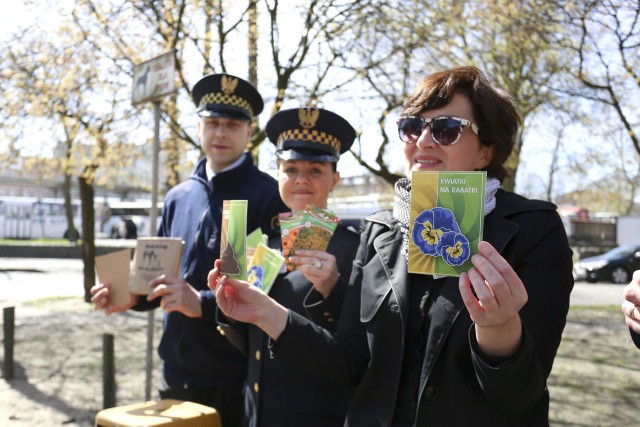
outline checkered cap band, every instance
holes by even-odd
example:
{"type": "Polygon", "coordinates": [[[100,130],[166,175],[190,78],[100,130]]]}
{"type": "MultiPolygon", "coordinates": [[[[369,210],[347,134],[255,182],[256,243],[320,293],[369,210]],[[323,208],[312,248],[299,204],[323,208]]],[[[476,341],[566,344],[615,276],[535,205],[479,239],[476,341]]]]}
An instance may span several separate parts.
{"type": "Polygon", "coordinates": [[[281,133],[278,139],[278,145],[284,141],[295,140],[302,140],[302,141],[318,143],[331,146],[336,152],[340,152],[341,144],[338,138],[332,135],[313,129],[314,130],[304,129],[291,129],[281,133]]]}
{"type": "Polygon", "coordinates": [[[247,110],[253,117],[254,113],[250,103],[246,100],[236,95],[232,94],[228,95],[222,92],[212,92],[204,95],[201,99],[198,106],[199,107],[206,104],[223,104],[241,108],[247,110]]]}

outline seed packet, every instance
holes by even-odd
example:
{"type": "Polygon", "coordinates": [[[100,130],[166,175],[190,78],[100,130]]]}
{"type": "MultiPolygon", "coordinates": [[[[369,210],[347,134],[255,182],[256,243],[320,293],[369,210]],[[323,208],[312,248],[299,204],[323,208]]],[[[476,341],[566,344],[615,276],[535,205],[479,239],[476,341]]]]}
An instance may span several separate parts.
{"type": "Polygon", "coordinates": [[[261,229],[258,228],[253,231],[247,235],[246,244],[247,244],[246,255],[247,260],[250,261],[254,255],[257,247],[260,243],[267,245],[268,238],[267,235],[263,234],[261,229]]]}
{"type": "Polygon", "coordinates": [[[259,243],[249,264],[247,276],[247,281],[267,293],[269,292],[277,276],[281,269],[284,262],[284,258],[278,250],[271,249],[264,244],[259,243]]]}
{"type": "Polygon", "coordinates": [[[297,237],[304,220],[304,211],[294,211],[292,212],[287,212],[279,214],[279,220],[281,231],[282,252],[286,260],[293,245],[293,244],[297,237]]]}
{"type": "Polygon", "coordinates": [[[221,230],[220,253],[221,265],[220,269],[221,273],[233,278],[241,280],[246,280],[247,274],[247,260],[246,256],[247,238],[246,230],[247,200],[224,200],[222,217],[221,230]]]}
{"type": "Polygon", "coordinates": [[[174,237],[142,237],[137,238],[136,247],[133,260],[133,267],[131,271],[131,279],[129,283],[129,293],[140,295],[148,295],[151,291],[148,285],[149,281],[163,274],[178,276],[180,268],[181,259],[184,245],[184,241],[180,238],[174,237]]]}
{"type": "Polygon", "coordinates": [[[437,276],[458,276],[472,267],[470,257],[477,252],[477,246],[483,235],[485,199],[486,172],[429,172],[413,171],[412,178],[409,236],[408,269],[409,273],[430,274],[437,276]]]}
{"type": "Polygon", "coordinates": [[[321,209],[311,205],[307,205],[303,211],[294,212],[283,222],[282,217],[280,220],[283,248],[283,254],[286,261],[287,269],[290,271],[295,269],[295,265],[288,261],[287,257],[295,255],[296,249],[325,251],[334,232],[337,227],[340,220],[335,214],[327,210],[321,209]]]}

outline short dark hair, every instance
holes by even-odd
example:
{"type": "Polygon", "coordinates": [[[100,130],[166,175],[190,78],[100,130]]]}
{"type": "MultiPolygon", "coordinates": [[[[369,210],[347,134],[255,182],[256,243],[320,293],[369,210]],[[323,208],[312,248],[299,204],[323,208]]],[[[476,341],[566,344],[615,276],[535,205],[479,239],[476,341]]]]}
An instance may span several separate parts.
{"type": "Polygon", "coordinates": [[[502,182],[509,174],[504,164],[513,150],[517,133],[521,120],[512,97],[507,93],[490,82],[484,74],[476,67],[467,66],[450,69],[425,76],[418,84],[405,103],[402,115],[419,115],[429,110],[443,107],[448,104],[456,93],[466,96],[470,101],[475,122],[478,126],[480,143],[484,146],[493,147],[493,155],[491,163],[485,168],[488,176],[497,178],[502,182]]]}

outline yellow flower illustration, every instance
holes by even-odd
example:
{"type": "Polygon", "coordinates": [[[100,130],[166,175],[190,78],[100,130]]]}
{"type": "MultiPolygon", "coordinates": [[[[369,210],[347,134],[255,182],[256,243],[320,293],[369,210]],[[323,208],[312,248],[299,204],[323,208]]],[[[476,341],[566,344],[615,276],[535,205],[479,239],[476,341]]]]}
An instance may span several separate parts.
{"type": "Polygon", "coordinates": [[[421,231],[421,235],[424,241],[431,245],[437,245],[443,233],[442,229],[434,229],[430,221],[425,221],[423,224],[424,228],[425,229],[421,231]]]}
{"type": "Polygon", "coordinates": [[[446,253],[452,258],[458,258],[463,255],[464,251],[462,243],[463,242],[457,241],[454,245],[446,249],[446,253]]]}

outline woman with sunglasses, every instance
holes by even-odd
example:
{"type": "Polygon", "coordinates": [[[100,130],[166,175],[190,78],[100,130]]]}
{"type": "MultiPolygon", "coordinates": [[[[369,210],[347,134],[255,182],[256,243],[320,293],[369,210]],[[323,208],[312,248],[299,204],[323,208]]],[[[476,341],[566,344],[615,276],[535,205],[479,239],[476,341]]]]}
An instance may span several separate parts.
{"type": "Polygon", "coordinates": [[[208,286],[216,288],[218,307],[230,316],[259,325],[270,337],[273,357],[357,387],[346,419],[349,426],[391,425],[396,426],[446,425],[451,426],[481,425],[500,426],[548,425],[549,394],[546,385],[566,320],[573,283],[571,250],[555,206],[548,202],[529,200],[499,188],[507,173],[504,164],[513,149],[520,119],[511,97],[492,85],[477,68],[461,67],[429,75],[421,81],[406,102],[397,125],[403,142],[407,177],[413,171],[487,171],[485,201],[484,238],[472,260],[473,267],[459,278],[408,274],[407,259],[411,180],[405,177],[397,182],[394,212],[382,212],[367,218],[336,334],[325,331],[243,284],[218,275],[217,268],[210,273],[208,286]]]}

